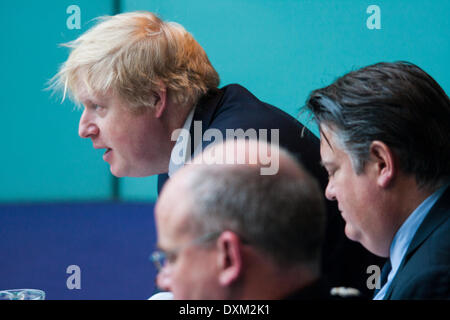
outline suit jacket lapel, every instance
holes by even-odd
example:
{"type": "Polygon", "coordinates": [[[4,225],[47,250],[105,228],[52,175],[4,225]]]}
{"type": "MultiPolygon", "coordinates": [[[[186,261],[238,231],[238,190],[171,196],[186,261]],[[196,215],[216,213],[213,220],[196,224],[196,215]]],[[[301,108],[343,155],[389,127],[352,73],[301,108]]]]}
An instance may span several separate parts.
{"type": "Polygon", "coordinates": [[[200,98],[199,102],[197,103],[192,122],[190,129],[190,131],[191,157],[194,152],[196,147],[202,142],[203,133],[210,125],[213,119],[215,113],[219,106],[220,101],[224,94],[222,90],[218,89],[210,89],[207,94],[200,98]],[[199,135],[196,136],[194,131],[195,125],[195,121],[200,121],[201,125],[199,135]]]}
{"type": "Polygon", "coordinates": [[[384,299],[390,298],[392,291],[396,284],[396,280],[398,279],[398,274],[401,273],[405,265],[414,253],[421,245],[433,232],[438,226],[442,224],[445,220],[449,218],[450,214],[450,186],[448,186],[447,189],[436,203],[431,209],[420,226],[413,238],[409,246],[395,277],[392,282],[386,294],[384,299]]]}
{"type": "Polygon", "coordinates": [[[165,183],[169,178],[168,173],[158,174],[157,187],[157,191],[158,195],[159,195],[165,183]]]}
{"type": "MultiPolygon", "coordinates": [[[[219,89],[211,89],[203,96],[202,96],[197,104],[195,109],[192,123],[190,129],[190,135],[191,155],[193,154],[198,143],[201,143],[203,134],[203,128],[208,127],[212,121],[215,112],[223,95],[223,91],[219,89]],[[194,141],[194,121],[201,121],[202,129],[200,134],[199,141],[194,141]]],[[[168,173],[158,175],[158,182],[157,189],[159,194],[163,186],[169,178],[168,173]]]]}

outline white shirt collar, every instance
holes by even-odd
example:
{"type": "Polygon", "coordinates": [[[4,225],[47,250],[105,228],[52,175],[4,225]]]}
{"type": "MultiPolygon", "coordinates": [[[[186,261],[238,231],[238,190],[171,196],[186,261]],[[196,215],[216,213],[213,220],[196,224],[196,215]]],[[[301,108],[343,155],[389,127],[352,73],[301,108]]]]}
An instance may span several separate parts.
{"type": "Polygon", "coordinates": [[[190,146],[188,146],[189,139],[190,133],[190,127],[191,127],[195,110],[195,105],[188,115],[183,126],[180,131],[180,133],[174,146],[172,150],[169,165],[168,175],[170,177],[184,165],[190,156],[190,146]]]}

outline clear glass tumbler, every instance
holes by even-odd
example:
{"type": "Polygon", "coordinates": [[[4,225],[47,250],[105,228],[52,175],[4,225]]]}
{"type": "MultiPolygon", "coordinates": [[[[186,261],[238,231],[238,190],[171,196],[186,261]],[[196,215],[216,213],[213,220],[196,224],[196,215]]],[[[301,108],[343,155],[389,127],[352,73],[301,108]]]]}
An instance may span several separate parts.
{"type": "Polygon", "coordinates": [[[0,291],[0,300],[45,300],[45,292],[41,290],[35,289],[7,289],[9,290],[4,290],[0,291]]]}

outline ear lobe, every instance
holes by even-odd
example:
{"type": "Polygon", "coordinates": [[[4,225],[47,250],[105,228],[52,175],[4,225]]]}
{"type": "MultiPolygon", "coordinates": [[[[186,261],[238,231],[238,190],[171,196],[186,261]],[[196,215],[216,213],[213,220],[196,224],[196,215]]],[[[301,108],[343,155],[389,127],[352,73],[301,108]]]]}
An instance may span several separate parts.
{"type": "Polygon", "coordinates": [[[167,104],[167,89],[165,85],[161,82],[158,89],[154,92],[154,106],[155,114],[156,118],[160,118],[163,114],[166,108],[167,104]]]}
{"type": "Polygon", "coordinates": [[[380,187],[385,188],[389,187],[393,181],[397,171],[396,166],[395,156],[390,148],[384,143],[380,141],[373,141],[370,147],[370,152],[372,160],[374,164],[377,176],[377,182],[380,187]]]}
{"type": "Polygon", "coordinates": [[[223,286],[229,286],[238,279],[242,271],[242,250],[240,241],[237,235],[230,231],[224,231],[219,238],[217,242],[218,250],[219,284],[223,286]]]}

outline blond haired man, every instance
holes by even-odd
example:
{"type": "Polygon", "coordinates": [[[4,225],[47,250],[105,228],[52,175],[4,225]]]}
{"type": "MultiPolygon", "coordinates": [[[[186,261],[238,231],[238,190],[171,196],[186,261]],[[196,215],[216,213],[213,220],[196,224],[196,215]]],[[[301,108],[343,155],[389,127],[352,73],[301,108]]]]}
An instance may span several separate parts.
{"type": "MultiPolygon", "coordinates": [[[[172,174],[194,155],[212,142],[219,142],[243,132],[246,137],[260,138],[262,132],[269,142],[272,138],[305,161],[307,167],[316,173],[322,173],[318,165],[318,140],[296,120],[282,111],[259,100],[242,86],[234,84],[218,89],[219,77],[203,49],[190,34],[179,24],[162,20],[153,13],[141,11],[99,18],[99,23],[75,40],[66,44],[71,50],[69,57],[52,80],[52,86],[84,106],[79,125],[79,136],[92,139],[94,148],[105,149],[104,160],[109,163],[112,174],[116,176],[133,176],[140,177],[167,173],[172,174]],[[185,154],[182,161],[176,162],[180,152],[185,154]],[[177,142],[183,145],[175,148],[177,142]]],[[[160,177],[165,181],[167,177],[160,177]]]]}
{"type": "MultiPolygon", "coordinates": [[[[158,174],[158,191],[167,179],[208,145],[229,139],[242,138],[258,138],[285,148],[290,152],[320,181],[324,189],[326,184],[326,172],[320,167],[319,140],[297,120],[281,110],[259,100],[241,85],[232,84],[218,89],[219,77],[203,49],[190,34],[179,24],[162,20],[152,13],[142,11],[125,13],[99,19],[99,23],[75,40],[66,44],[71,50],[70,55],[52,80],[52,88],[61,90],[76,102],[84,106],[79,125],[79,136],[92,139],[94,149],[106,149],[102,159],[109,163],[112,174],[119,177],[129,176],[140,177],[158,174]]],[[[336,222],[338,212],[334,207],[330,212],[330,224],[324,256],[324,270],[341,270],[351,276],[345,276],[339,272],[332,275],[341,282],[333,284],[354,286],[365,285],[365,279],[360,278],[368,264],[374,264],[360,248],[351,248],[352,252],[348,253],[348,246],[353,246],[345,238],[342,225],[336,222]],[[347,255],[360,262],[348,268],[343,265],[347,255]]]]}

